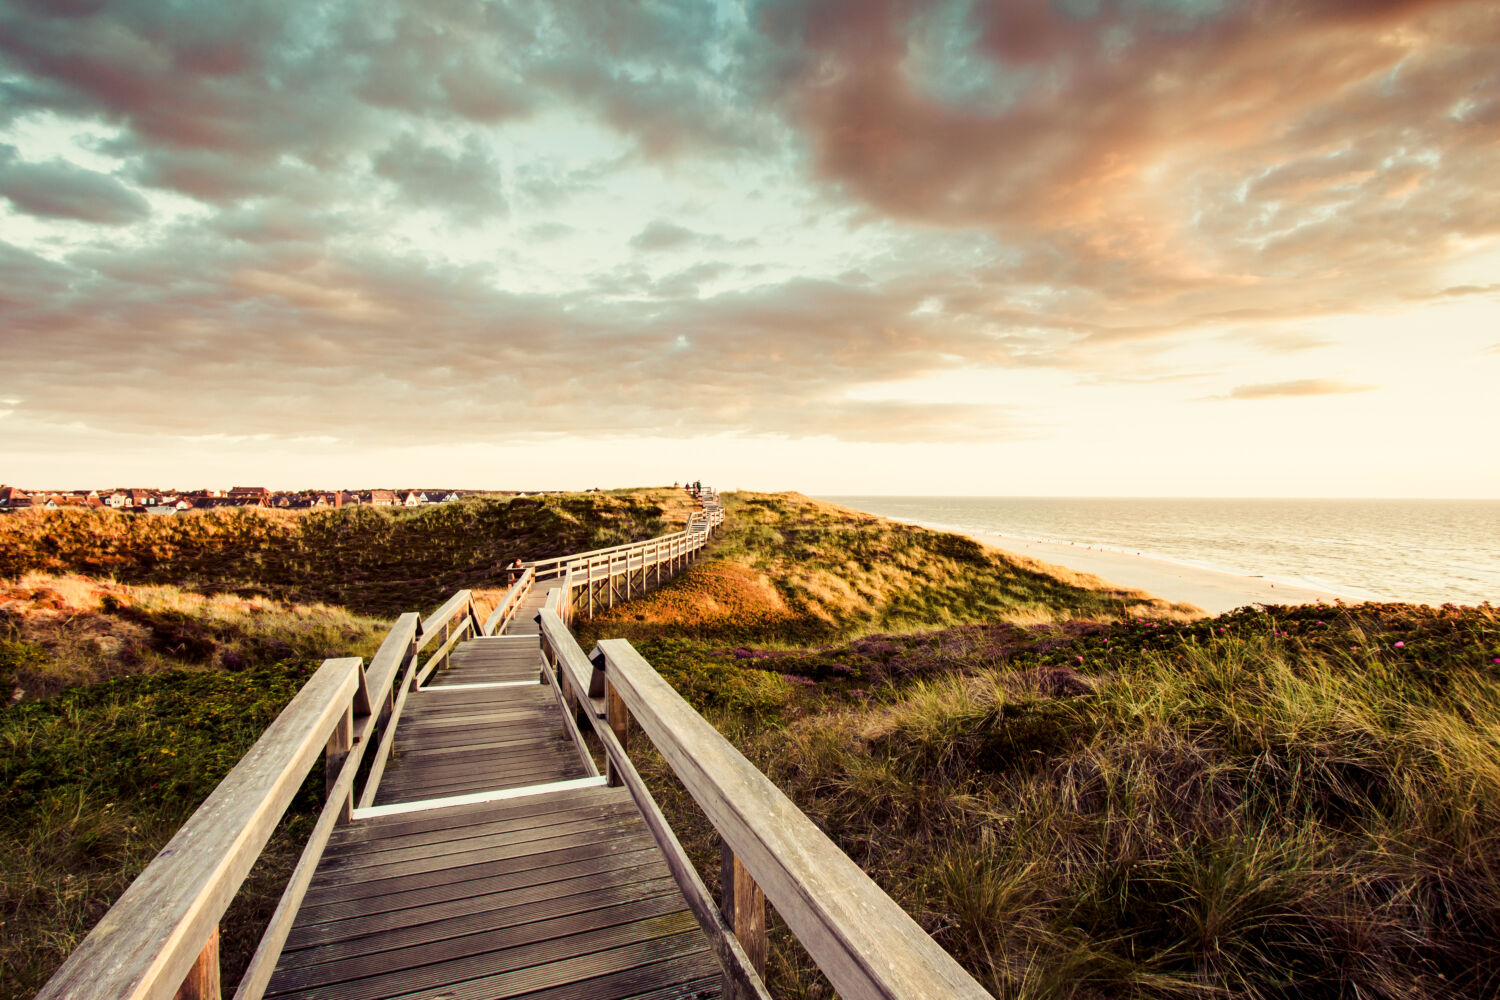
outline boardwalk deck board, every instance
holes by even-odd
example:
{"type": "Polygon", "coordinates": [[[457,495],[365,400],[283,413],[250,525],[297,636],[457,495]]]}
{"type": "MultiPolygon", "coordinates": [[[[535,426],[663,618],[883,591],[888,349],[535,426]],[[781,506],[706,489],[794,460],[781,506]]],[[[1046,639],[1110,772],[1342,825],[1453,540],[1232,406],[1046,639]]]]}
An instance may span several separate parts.
{"type": "MultiPolygon", "coordinates": [[[[302,901],[265,995],[277,999],[361,1000],[396,996],[481,1000],[518,996],[541,1000],[704,1000],[721,996],[722,972],[635,803],[624,788],[592,787],[557,790],[480,804],[442,805],[394,815],[371,815],[342,826],[331,837],[302,901]]],[[[395,748],[377,787],[374,804],[423,803],[466,793],[541,786],[587,775],[550,686],[539,682],[542,664],[534,617],[543,595],[526,598],[503,639],[474,638],[455,647],[450,662],[410,695],[396,728],[395,748]],[[445,690],[455,685],[517,682],[531,682],[504,687],[445,690]]]]}

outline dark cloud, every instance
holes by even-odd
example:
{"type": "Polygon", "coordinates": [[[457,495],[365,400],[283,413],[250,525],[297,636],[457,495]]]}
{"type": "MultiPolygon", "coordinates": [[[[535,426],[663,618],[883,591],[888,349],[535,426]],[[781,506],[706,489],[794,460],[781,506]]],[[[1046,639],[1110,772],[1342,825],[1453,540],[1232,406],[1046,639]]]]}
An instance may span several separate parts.
{"type": "Polygon", "coordinates": [[[1375,390],[1376,386],[1355,384],[1333,379],[1303,379],[1284,382],[1244,385],[1233,388],[1227,398],[1242,400],[1360,393],[1375,390]]]}
{"type": "Polygon", "coordinates": [[[394,183],[408,203],[418,207],[440,209],[456,222],[478,224],[489,218],[506,214],[507,205],[502,188],[499,163],[478,135],[467,136],[462,151],[455,154],[424,145],[411,134],[400,137],[372,158],[372,167],[377,175],[394,183]]]}
{"type": "Polygon", "coordinates": [[[13,146],[0,145],[0,195],[7,199],[16,210],[39,217],[67,219],[112,226],[125,225],[142,220],[150,214],[150,207],[145,198],[109,175],[81,168],[62,160],[34,163],[22,161],[13,146]]]}
{"type": "Polygon", "coordinates": [[[1500,236],[1500,191],[1488,178],[1500,144],[1500,76],[1494,69],[1500,22],[1487,0],[1203,4],[1129,2],[1084,4],[1029,0],[951,5],[961,16],[935,19],[929,6],[900,0],[816,0],[763,6],[759,26],[780,46],[776,95],[807,139],[815,170],[832,188],[891,218],[959,231],[982,227],[1010,252],[988,275],[982,293],[999,302],[1038,302],[1113,339],[1122,325],[1146,338],[1241,317],[1296,319],[1365,309],[1431,290],[1443,266],[1472,241],[1500,236]],[[942,59],[913,59],[922,46],[942,48],[942,59]],[[977,90],[954,86],[965,78],[985,81],[977,90]]]}

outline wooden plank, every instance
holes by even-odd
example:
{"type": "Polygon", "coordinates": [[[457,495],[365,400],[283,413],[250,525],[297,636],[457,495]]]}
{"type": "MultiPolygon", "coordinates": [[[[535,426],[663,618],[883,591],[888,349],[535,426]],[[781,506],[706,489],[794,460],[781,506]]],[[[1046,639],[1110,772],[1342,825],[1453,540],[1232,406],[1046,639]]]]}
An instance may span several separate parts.
{"type": "MultiPolygon", "coordinates": [[[[549,841],[533,842],[531,853],[515,853],[502,857],[490,857],[455,867],[441,867],[393,876],[385,872],[376,872],[381,877],[359,878],[311,887],[306,897],[308,907],[352,906],[378,910],[386,898],[399,898],[402,893],[434,892],[446,899],[451,886],[474,880],[525,875],[534,872],[545,872],[550,878],[552,867],[589,860],[601,863],[637,856],[643,851],[658,859],[655,845],[647,838],[630,838],[617,842],[592,838],[564,845],[549,841]]],[[[319,922],[310,916],[309,923],[319,922]]]]}
{"type": "MultiPolygon", "coordinates": [[[[447,901],[460,896],[466,898],[537,888],[543,892],[550,892],[549,886],[573,878],[596,880],[599,885],[616,873],[627,874],[638,869],[662,867],[661,857],[652,845],[634,852],[616,852],[600,857],[586,857],[572,861],[558,861],[544,867],[529,867],[521,871],[476,878],[446,880],[437,886],[391,891],[378,895],[320,905],[305,904],[299,916],[299,927],[311,927],[316,924],[354,919],[375,921],[381,915],[447,901]]],[[[400,924],[407,919],[398,915],[394,919],[400,924]]]]}
{"type": "Polygon", "coordinates": [[[410,818],[390,818],[342,827],[335,831],[326,851],[331,855],[342,853],[367,853],[401,845],[409,837],[419,842],[463,838],[468,830],[528,828],[583,817],[593,818],[634,814],[634,809],[627,796],[606,788],[594,788],[537,800],[496,803],[465,808],[457,808],[410,818]]]}
{"type": "Polygon", "coordinates": [[[360,659],[327,659],[266,731],[106,914],[37,995],[40,1000],[129,1000],[172,997],[186,976],[340,718],[345,715],[357,685],[360,659]]]}
{"type": "Polygon", "coordinates": [[[417,807],[434,808],[490,802],[604,784],[604,779],[583,774],[583,767],[574,761],[568,761],[564,767],[555,762],[483,774],[448,776],[436,781],[421,773],[393,776],[373,807],[357,811],[354,818],[363,819],[400,812],[417,811],[417,807]]]}
{"type": "MultiPolygon", "coordinates": [[[[343,981],[367,975],[373,963],[389,971],[554,939],[590,927],[606,927],[680,914],[691,924],[671,877],[663,869],[657,877],[646,879],[620,877],[592,888],[581,878],[558,884],[556,894],[544,886],[529,891],[451,900],[432,906],[393,912],[377,920],[356,918],[318,926],[323,933],[314,944],[297,951],[289,951],[278,974],[282,990],[343,981]]],[[[675,920],[673,930],[687,929],[675,920]]]]}
{"type": "Polygon", "coordinates": [[[981,1000],[989,995],[773,784],[685,702],[625,640],[601,640],[609,677],[638,725],[650,737],[683,784],[842,997],[851,1000],[870,998],[969,998],[981,1000]]]}
{"type": "Polygon", "coordinates": [[[324,857],[370,856],[383,851],[422,845],[432,846],[488,833],[540,828],[562,822],[584,819],[603,820],[612,819],[631,807],[613,796],[602,800],[587,800],[579,793],[529,801],[511,800],[504,809],[497,804],[481,809],[450,809],[402,819],[392,818],[341,827],[324,850],[324,857]],[[559,801],[565,802],[564,808],[556,808],[559,801]]]}
{"type": "MultiPolygon", "coordinates": [[[[735,937],[744,949],[751,965],[759,977],[764,977],[767,951],[767,931],[764,894],[726,844],[721,851],[722,912],[735,937]]],[[[754,995],[737,989],[732,979],[726,978],[724,992],[726,996],[735,996],[737,1000],[754,1000],[754,995]]]]}
{"type": "MultiPolygon", "coordinates": [[[[542,831],[524,830],[469,837],[447,853],[474,855],[493,849],[521,849],[540,840],[568,838],[576,834],[623,835],[631,831],[623,822],[605,823],[591,819],[557,824],[542,831]]],[[[432,852],[423,846],[383,852],[375,855],[355,855],[342,858],[327,858],[314,877],[315,882],[345,877],[354,869],[393,868],[403,866],[408,862],[433,861],[432,852]]]]}
{"type": "Polygon", "coordinates": [[[524,946],[508,953],[492,953],[370,976],[357,980],[314,988],[311,992],[293,991],[281,996],[315,996],[322,1000],[373,1000],[397,995],[462,1000],[477,1000],[512,996],[699,953],[711,964],[697,929],[645,938],[660,921],[648,921],[643,928],[609,929],[586,936],[576,934],[564,948],[548,942],[524,946]]]}

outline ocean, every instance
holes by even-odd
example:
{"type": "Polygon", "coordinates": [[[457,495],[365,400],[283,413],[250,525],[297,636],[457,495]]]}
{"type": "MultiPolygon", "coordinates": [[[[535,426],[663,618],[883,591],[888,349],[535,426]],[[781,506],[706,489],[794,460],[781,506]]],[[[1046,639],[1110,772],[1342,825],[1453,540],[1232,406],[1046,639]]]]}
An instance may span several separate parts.
{"type": "Polygon", "coordinates": [[[949,530],[1000,534],[1040,541],[1087,545],[1338,593],[1355,600],[1386,600],[1427,604],[1500,602],[1500,500],[1173,499],[920,497],[914,496],[829,496],[822,499],[881,516],[949,530]]]}

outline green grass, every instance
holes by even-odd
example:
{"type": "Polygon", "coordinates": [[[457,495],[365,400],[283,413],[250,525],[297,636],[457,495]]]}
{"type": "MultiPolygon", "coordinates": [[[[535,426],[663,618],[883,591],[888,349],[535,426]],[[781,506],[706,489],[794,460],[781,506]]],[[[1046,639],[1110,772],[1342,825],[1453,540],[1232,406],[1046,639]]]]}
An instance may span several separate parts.
{"type": "MultiPolygon", "coordinates": [[[[0,996],[19,999],[33,994],[272,721],[308,674],[302,663],[252,666],[236,673],[197,671],[122,678],[71,691],[43,701],[24,702],[0,712],[0,936],[0,996]]],[[[280,830],[223,922],[222,964],[230,984],[248,960],[322,802],[321,772],[305,783],[280,830]]]]}

